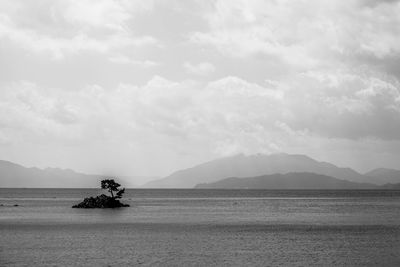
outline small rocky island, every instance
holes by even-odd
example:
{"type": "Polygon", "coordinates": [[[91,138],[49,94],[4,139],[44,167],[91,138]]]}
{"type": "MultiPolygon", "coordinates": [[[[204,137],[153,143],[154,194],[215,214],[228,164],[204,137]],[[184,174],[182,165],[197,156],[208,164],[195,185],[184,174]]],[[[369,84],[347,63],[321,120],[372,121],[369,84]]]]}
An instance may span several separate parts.
{"type": "Polygon", "coordinates": [[[80,203],[76,205],[72,206],[72,208],[110,208],[129,207],[129,205],[122,203],[118,200],[122,198],[122,194],[125,192],[125,188],[119,189],[121,185],[112,179],[101,180],[101,188],[109,191],[112,196],[108,196],[104,194],[94,197],[90,197],[86,198],[80,203]],[[115,191],[115,196],[114,194],[115,191]]]}

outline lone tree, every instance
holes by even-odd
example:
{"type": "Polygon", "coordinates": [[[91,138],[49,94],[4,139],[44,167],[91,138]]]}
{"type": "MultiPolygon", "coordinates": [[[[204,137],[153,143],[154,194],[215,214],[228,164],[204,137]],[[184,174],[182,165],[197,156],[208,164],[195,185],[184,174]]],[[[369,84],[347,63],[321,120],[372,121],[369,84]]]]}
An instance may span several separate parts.
{"type": "Polygon", "coordinates": [[[80,203],[71,207],[75,208],[110,208],[129,207],[128,204],[121,203],[118,199],[122,198],[122,194],[125,192],[125,188],[119,189],[121,185],[112,179],[106,179],[101,181],[101,188],[106,190],[110,192],[111,196],[108,196],[104,194],[94,197],[90,197],[86,198],[80,203]]]}
{"type": "Polygon", "coordinates": [[[125,192],[125,188],[119,189],[120,186],[122,186],[118,183],[113,180],[115,179],[106,179],[101,181],[101,188],[104,189],[105,189],[110,192],[112,198],[117,199],[121,198],[123,193],[125,192]],[[114,192],[116,192],[116,194],[114,197],[114,192]]]}

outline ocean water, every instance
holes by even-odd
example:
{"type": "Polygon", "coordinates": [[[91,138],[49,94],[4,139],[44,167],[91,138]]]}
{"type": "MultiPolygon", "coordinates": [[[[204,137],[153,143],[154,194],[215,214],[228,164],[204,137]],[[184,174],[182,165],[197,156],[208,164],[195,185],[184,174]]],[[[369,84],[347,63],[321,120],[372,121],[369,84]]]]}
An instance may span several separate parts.
{"type": "Polygon", "coordinates": [[[102,190],[90,189],[0,189],[0,266],[400,266],[400,191],[358,190],[204,190],[178,190],[128,189],[122,200],[132,207],[117,209],[72,209],[71,206],[79,202],[85,197],[100,194],[102,190]]]}

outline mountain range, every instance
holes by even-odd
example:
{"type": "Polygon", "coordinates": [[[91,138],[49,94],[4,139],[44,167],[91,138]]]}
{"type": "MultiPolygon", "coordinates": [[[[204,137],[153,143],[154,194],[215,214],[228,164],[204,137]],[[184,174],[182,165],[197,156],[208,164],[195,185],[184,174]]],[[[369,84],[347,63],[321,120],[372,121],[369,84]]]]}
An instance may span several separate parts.
{"type": "Polygon", "coordinates": [[[391,169],[383,168],[378,168],[376,169],[375,169],[366,173],[365,175],[372,178],[372,180],[377,180],[382,181],[385,183],[400,183],[400,170],[391,169]]]}
{"type": "MultiPolygon", "coordinates": [[[[400,175],[380,175],[383,173],[377,170],[369,172],[368,175],[362,174],[350,168],[345,168],[336,166],[330,163],[317,161],[305,155],[296,155],[282,153],[268,155],[262,154],[250,155],[248,156],[241,154],[235,156],[223,158],[211,161],[186,169],[177,171],[162,179],[152,181],[142,186],[148,188],[191,188],[201,183],[212,183],[222,179],[233,177],[240,178],[277,174],[283,174],[295,172],[304,172],[318,174],[352,182],[363,183],[369,183],[379,185],[383,185],[387,183],[400,183],[400,175]]],[[[397,170],[392,170],[394,174],[397,170]]]]}
{"type": "MultiPolygon", "coordinates": [[[[105,178],[110,178],[109,176],[79,173],[69,169],[52,168],[40,169],[35,167],[29,168],[8,161],[0,160],[0,187],[6,187],[10,188],[14,187],[19,188],[19,187],[30,188],[98,188],[101,180],[105,178]]],[[[132,181],[138,180],[135,178],[143,178],[141,177],[127,177],[124,176],[118,177],[117,181],[125,187],[136,187],[137,185],[132,181]]]]}
{"type": "MultiPolygon", "coordinates": [[[[232,183],[242,188],[252,188],[253,184],[258,184],[268,188],[274,188],[285,185],[285,188],[300,188],[302,183],[311,188],[329,188],[337,186],[350,189],[357,188],[370,188],[374,186],[378,188],[400,188],[400,170],[379,168],[362,174],[350,168],[339,167],[330,163],[317,161],[307,156],[280,153],[271,155],[259,154],[246,156],[242,154],[214,160],[185,169],[177,171],[166,177],[148,182],[140,187],[145,188],[169,188],[218,187],[232,183]],[[231,180],[222,180],[227,178],[231,180]],[[270,181],[274,181],[275,185],[270,181]]],[[[34,168],[27,168],[11,162],[0,160],[0,187],[52,188],[95,188],[99,186],[99,181],[109,176],[78,173],[70,169],[48,168],[44,169],[34,168]]],[[[139,180],[135,177],[123,177],[117,179],[119,183],[128,188],[139,186],[133,182],[139,180]]]]}
{"type": "Polygon", "coordinates": [[[228,178],[216,181],[218,182],[200,184],[196,185],[195,188],[210,189],[299,189],[311,189],[315,190],[322,189],[374,189],[378,187],[373,184],[352,182],[314,173],[300,172],[302,173],[273,174],[247,178],[228,178]]]}

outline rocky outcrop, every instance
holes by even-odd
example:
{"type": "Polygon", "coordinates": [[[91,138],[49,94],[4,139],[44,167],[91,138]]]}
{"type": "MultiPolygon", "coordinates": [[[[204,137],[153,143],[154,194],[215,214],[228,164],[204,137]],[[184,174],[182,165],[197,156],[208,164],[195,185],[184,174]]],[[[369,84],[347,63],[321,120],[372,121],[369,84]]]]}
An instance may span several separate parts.
{"type": "Polygon", "coordinates": [[[76,205],[72,206],[72,208],[113,208],[126,207],[130,207],[128,206],[130,205],[121,203],[118,199],[103,194],[98,196],[94,197],[85,198],[82,202],[76,205]]]}

